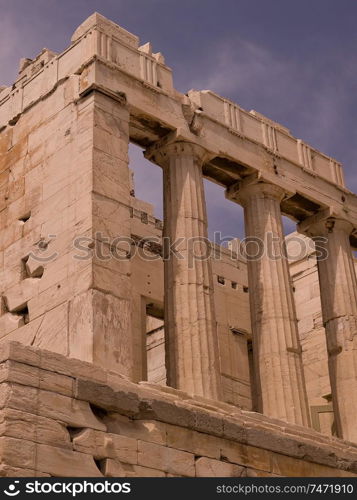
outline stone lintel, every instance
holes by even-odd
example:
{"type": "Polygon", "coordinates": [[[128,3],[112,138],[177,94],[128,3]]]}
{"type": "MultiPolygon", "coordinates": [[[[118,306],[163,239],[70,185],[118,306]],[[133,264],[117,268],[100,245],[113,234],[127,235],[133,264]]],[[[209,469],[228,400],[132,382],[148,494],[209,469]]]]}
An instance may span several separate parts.
{"type": "MultiPolygon", "coordinates": [[[[357,197],[345,188],[341,179],[341,166],[334,160],[287,135],[284,129],[273,123],[263,122],[261,118],[243,110],[237,105],[209,91],[190,91],[188,98],[173,88],[171,71],[149,50],[139,50],[138,38],[96,12],[76,30],[70,47],[46,63],[43,68],[30,78],[21,78],[16,84],[16,88],[9,92],[3,91],[0,107],[0,130],[17,119],[27,107],[46,97],[63,79],[80,73],[89,60],[96,58],[95,70],[91,77],[96,84],[105,86],[112,92],[125,92],[134,120],[144,120],[149,133],[150,126],[162,128],[169,130],[179,130],[188,140],[201,145],[215,156],[237,164],[245,166],[272,177],[273,183],[283,184],[303,197],[309,198],[321,208],[333,206],[335,211],[347,207],[351,218],[357,226],[357,197]],[[300,156],[296,153],[292,158],[279,145],[279,134],[296,142],[300,156]],[[194,110],[199,110],[199,125],[188,123],[181,106],[186,105],[189,99],[194,110]],[[124,50],[132,64],[119,64],[116,46],[124,50]],[[316,155],[326,167],[314,167],[313,160],[316,155]],[[256,129],[252,136],[244,128],[246,122],[256,129]],[[157,81],[151,80],[157,69],[155,65],[160,66],[161,76],[157,72],[157,81]],[[152,66],[151,77],[146,73],[147,64],[152,66]],[[29,85],[33,79],[39,79],[35,85],[29,85]],[[81,50],[76,49],[81,44],[81,50]]],[[[87,79],[85,73],[81,80],[87,79]]],[[[218,174],[217,181],[221,182],[218,174]]]]}

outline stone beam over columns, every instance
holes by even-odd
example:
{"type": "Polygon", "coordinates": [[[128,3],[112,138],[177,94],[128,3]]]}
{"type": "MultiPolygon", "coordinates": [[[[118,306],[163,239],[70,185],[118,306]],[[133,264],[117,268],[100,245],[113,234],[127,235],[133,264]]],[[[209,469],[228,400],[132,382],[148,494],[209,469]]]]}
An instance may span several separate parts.
{"type": "Polygon", "coordinates": [[[77,78],[79,92],[83,93],[94,84],[114,93],[125,92],[129,104],[130,114],[130,139],[146,148],[171,131],[180,130],[183,140],[198,144],[212,153],[212,159],[203,169],[204,175],[227,187],[244,176],[257,172],[272,176],[273,183],[287,183],[297,194],[289,203],[281,205],[283,212],[299,221],[322,209],[333,206],[335,210],[348,208],[351,222],[357,227],[357,197],[344,186],[342,167],[338,162],[293,136],[288,129],[256,112],[243,110],[240,106],[210,91],[189,90],[188,95],[183,95],[174,88],[171,69],[166,65],[162,54],[153,52],[150,44],[139,45],[139,38],[96,12],[78,27],[73,36],[71,45],[60,54],[56,55],[48,51],[24,66],[19,77],[13,86],[3,89],[0,95],[0,130],[11,126],[25,113],[70,78],[77,78]],[[199,127],[197,123],[197,111],[199,111],[199,127]]]}

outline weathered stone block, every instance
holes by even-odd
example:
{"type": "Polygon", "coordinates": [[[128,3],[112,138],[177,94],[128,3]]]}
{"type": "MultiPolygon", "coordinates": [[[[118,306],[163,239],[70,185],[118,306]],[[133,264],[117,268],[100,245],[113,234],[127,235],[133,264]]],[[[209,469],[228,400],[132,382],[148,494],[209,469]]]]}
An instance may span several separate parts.
{"type": "Polygon", "coordinates": [[[38,398],[38,414],[61,421],[72,427],[87,427],[99,430],[105,431],[106,427],[93,413],[88,402],[76,400],[71,398],[48,391],[38,390],[37,396],[38,398]]]}
{"type": "Polygon", "coordinates": [[[60,477],[102,477],[102,475],[91,456],[71,450],[67,450],[51,446],[39,444],[36,449],[36,467],[39,471],[51,474],[51,476],[60,477]]]}
{"type": "MultiPolygon", "coordinates": [[[[137,420],[132,420],[115,413],[110,413],[103,418],[103,421],[107,427],[108,432],[122,435],[162,445],[166,445],[167,441],[166,433],[167,435],[168,426],[164,423],[152,420],[153,421],[137,420]]],[[[168,446],[175,447],[170,445],[168,446]]]]}
{"type": "Polygon", "coordinates": [[[140,403],[140,412],[136,418],[143,419],[157,420],[175,425],[191,428],[195,428],[195,414],[187,408],[180,406],[169,400],[150,398],[151,399],[145,397],[140,403]]]}
{"type": "Polygon", "coordinates": [[[215,435],[216,436],[223,436],[223,418],[216,412],[209,411],[205,412],[198,410],[200,409],[195,409],[195,420],[194,427],[197,431],[215,435]]]}
{"type": "Polygon", "coordinates": [[[40,362],[40,351],[30,347],[26,347],[22,344],[18,342],[8,342],[5,344],[0,344],[0,361],[12,360],[31,365],[35,366],[39,366],[40,362]]]}
{"type": "Polygon", "coordinates": [[[12,382],[17,384],[26,385],[69,396],[73,396],[73,378],[48,371],[29,365],[10,360],[0,363],[0,382],[12,382]]]}
{"type": "Polygon", "coordinates": [[[69,358],[65,358],[65,357],[49,351],[39,351],[43,353],[39,366],[43,369],[70,376],[83,377],[83,379],[88,379],[88,381],[105,382],[107,377],[104,369],[87,362],[69,358]]]}
{"type": "Polygon", "coordinates": [[[108,293],[103,293],[96,290],[90,290],[76,297],[71,301],[69,313],[69,332],[70,356],[90,362],[100,366],[108,368],[130,376],[132,371],[132,360],[131,345],[129,336],[130,330],[130,318],[129,301],[114,296],[108,293]]]}
{"type": "Polygon", "coordinates": [[[122,464],[125,472],[125,476],[128,477],[164,477],[169,474],[165,474],[165,472],[159,470],[141,466],[138,465],[134,465],[122,464]]]}
{"type": "Polygon", "coordinates": [[[0,477],[51,477],[51,475],[34,470],[15,467],[14,467],[7,465],[0,465],[0,477]]]}
{"type": "Polygon", "coordinates": [[[3,337],[24,325],[24,317],[15,313],[15,314],[11,313],[7,313],[1,316],[0,317],[0,333],[1,337],[3,337]]]}
{"type": "Polygon", "coordinates": [[[270,453],[266,450],[257,447],[253,447],[238,443],[222,440],[220,444],[220,453],[222,458],[234,463],[269,472],[271,470],[270,453]]]}
{"type": "Polygon", "coordinates": [[[96,459],[110,458],[132,464],[137,464],[138,456],[138,444],[137,439],[124,436],[96,431],[92,429],[85,429],[73,437],[73,446],[74,450],[91,455],[96,459]]]}
{"type": "Polygon", "coordinates": [[[195,476],[194,454],[189,453],[162,446],[155,444],[138,440],[138,465],[161,470],[166,472],[183,476],[195,476]]]}
{"type": "Polygon", "coordinates": [[[73,399],[63,395],[52,392],[37,389],[32,387],[15,384],[7,384],[3,383],[0,387],[0,408],[6,407],[41,416],[56,420],[71,427],[80,428],[87,427],[99,430],[106,431],[105,425],[99,421],[92,411],[88,402],[73,399]]]}
{"type": "Polygon", "coordinates": [[[273,453],[271,454],[272,472],[275,474],[291,477],[348,477],[354,475],[345,471],[341,471],[335,468],[326,467],[322,465],[304,460],[295,459],[287,456],[283,456],[273,453]]]}
{"type": "Polygon", "coordinates": [[[0,455],[3,464],[24,469],[29,469],[36,470],[36,443],[24,439],[20,439],[9,437],[0,437],[0,455]]]}
{"type": "Polygon", "coordinates": [[[244,467],[240,467],[234,464],[229,463],[204,457],[200,457],[195,461],[196,473],[196,477],[241,477],[246,476],[246,470],[244,467]]]}
{"type": "Polygon", "coordinates": [[[20,438],[29,441],[47,444],[63,448],[72,448],[69,434],[65,426],[59,423],[55,420],[12,409],[5,409],[0,411],[0,435],[15,438],[20,438]]]}
{"type": "Polygon", "coordinates": [[[136,415],[139,410],[139,397],[131,390],[132,388],[128,382],[123,386],[122,390],[118,390],[118,385],[115,390],[108,386],[91,381],[81,379],[77,379],[75,387],[75,397],[81,400],[87,401],[97,406],[110,411],[117,411],[128,416],[136,415]]]}
{"type": "Polygon", "coordinates": [[[176,426],[167,425],[167,445],[172,448],[179,449],[190,452],[198,456],[204,456],[212,458],[219,459],[221,452],[220,450],[221,440],[216,437],[176,426]]]}
{"type": "Polygon", "coordinates": [[[5,299],[7,307],[10,312],[14,312],[21,311],[27,304],[29,300],[33,297],[37,295],[39,287],[39,278],[28,278],[6,291],[5,295],[5,299]]]}
{"type": "Polygon", "coordinates": [[[225,417],[223,424],[223,434],[224,438],[229,439],[243,443],[247,442],[247,434],[246,427],[242,419],[236,419],[225,417]]]}

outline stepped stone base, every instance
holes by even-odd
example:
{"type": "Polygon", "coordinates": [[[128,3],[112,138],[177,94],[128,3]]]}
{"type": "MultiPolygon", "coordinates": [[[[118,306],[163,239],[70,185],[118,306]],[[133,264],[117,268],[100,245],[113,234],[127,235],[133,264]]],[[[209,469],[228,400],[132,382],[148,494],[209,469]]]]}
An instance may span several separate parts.
{"type": "Polygon", "coordinates": [[[9,477],[22,476],[90,477],[183,476],[209,477],[271,476],[357,476],[357,445],[323,435],[311,430],[272,419],[256,413],[244,411],[228,404],[214,402],[169,388],[146,383],[136,384],[119,375],[85,362],[67,358],[55,353],[11,342],[0,346],[0,475],[9,477]]]}

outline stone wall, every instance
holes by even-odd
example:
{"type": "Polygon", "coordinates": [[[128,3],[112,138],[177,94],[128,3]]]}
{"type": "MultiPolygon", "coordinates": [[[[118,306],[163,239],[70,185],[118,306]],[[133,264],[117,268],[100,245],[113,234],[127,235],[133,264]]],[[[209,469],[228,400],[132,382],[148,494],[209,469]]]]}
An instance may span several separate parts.
{"type": "Polygon", "coordinates": [[[117,374],[85,362],[67,358],[58,354],[13,342],[0,345],[1,402],[0,439],[0,475],[5,476],[107,477],[164,476],[212,477],[269,476],[357,476],[357,445],[322,435],[314,431],[272,419],[225,404],[203,399],[169,388],[147,383],[135,384],[117,374]]]}
{"type": "Polygon", "coordinates": [[[119,101],[100,94],[92,94],[78,101],[78,77],[74,75],[61,80],[46,98],[37,100],[0,134],[0,171],[1,179],[0,202],[0,341],[15,340],[49,349],[58,353],[117,369],[131,377],[133,372],[129,300],[130,292],[130,260],[103,261],[90,249],[100,240],[120,236],[130,237],[130,184],[127,153],[129,138],[128,126],[129,114],[119,101]],[[121,331],[121,341],[115,335],[116,331],[121,331]]]}

